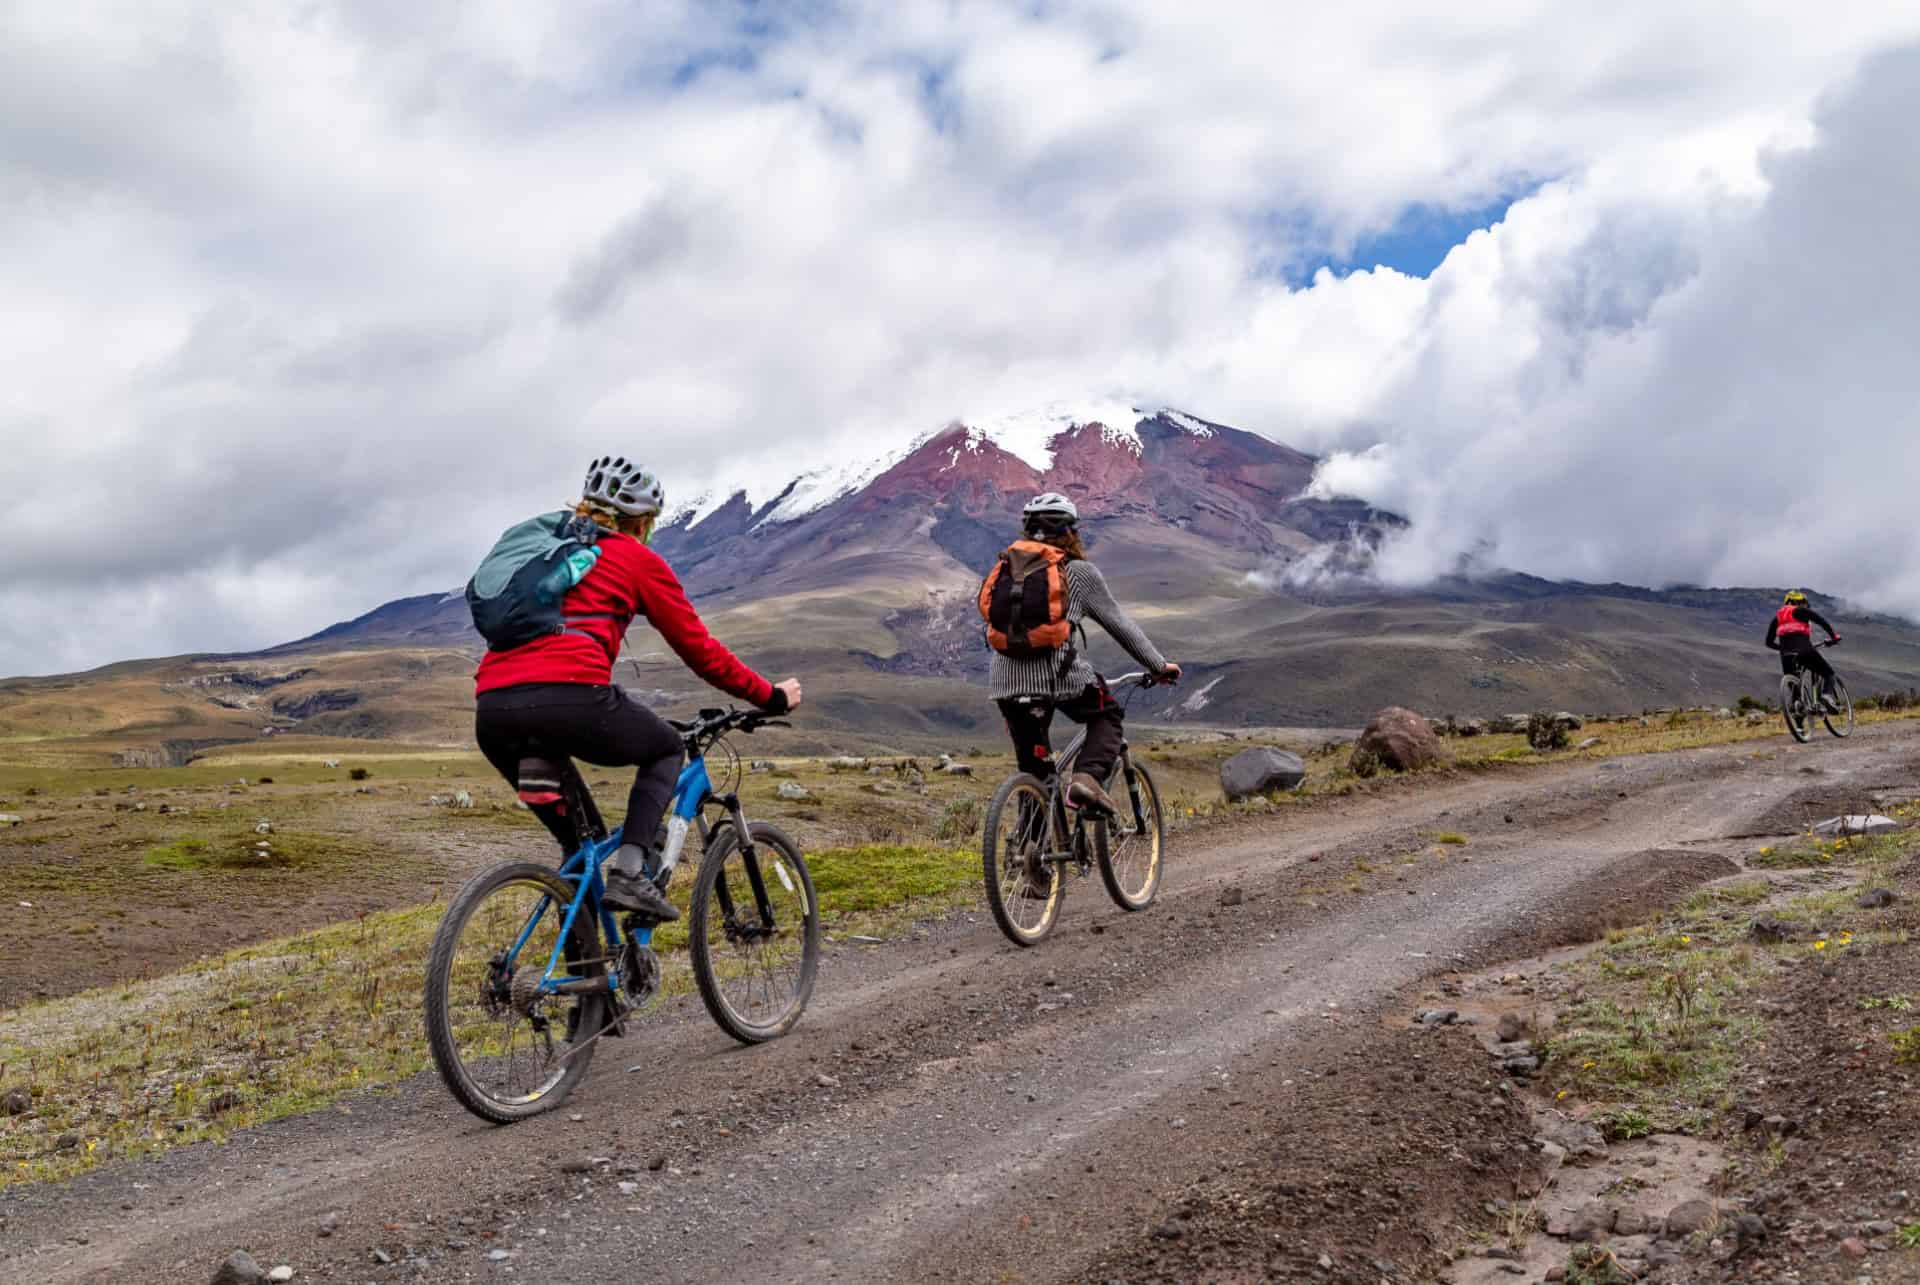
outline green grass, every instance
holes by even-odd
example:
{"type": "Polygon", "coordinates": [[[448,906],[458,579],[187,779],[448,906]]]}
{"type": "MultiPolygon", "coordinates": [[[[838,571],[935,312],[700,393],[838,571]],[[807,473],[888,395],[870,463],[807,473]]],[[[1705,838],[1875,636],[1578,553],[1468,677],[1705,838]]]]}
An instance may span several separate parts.
{"type": "MultiPolygon", "coordinates": [[[[1600,1104],[1602,1124],[1618,1137],[1638,1136],[1647,1131],[1697,1131],[1730,1104],[1730,1087],[1747,1044],[1762,1037],[1765,1023],[1746,998],[1765,979],[1820,955],[1867,948],[1902,939],[1898,930],[1881,931],[1855,907],[1856,887],[1831,888],[1790,897],[1770,913],[1803,926],[1803,940],[1774,947],[1755,946],[1745,936],[1755,906],[1773,893],[1766,880],[1748,879],[1697,890],[1678,910],[1611,934],[1601,947],[1569,967],[1579,985],[1579,997],[1561,1016],[1558,1031],[1546,1045],[1548,1081],[1558,1091],[1600,1104]]],[[[1920,831],[1904,831],[1868,839],[1798,846],[1793,851],[1816,855],[1784,863],[1876,867],[1896,861],[1920,846],[1920,831]]],[[[1895,1008],[1905,997],[1862,1000],[1864,1006],[1895,1008]]],[[[1910,1032],[1915,1059],[1920,1059],[1920,1026],[1910,1032]]]]}
{"type": "MultiPolygon", "coordinates": [[[[236,1129],[335,1105],[354,1092],[391,1085],[430,1066],[421,1028],[420,972],[443,905],[431,904],[384,912],[224,953],[159,979],[109,987],[0,1013],[0,1062],[8,1086],[27,1085],[34,1099],[33,1115],[6,1121],[0,1134],[0,1186],[66,1177],[103,1162],[225,1136],[236,1129]]],[[[979,857],[972,850],[904,845],[868,845],[824,850],[808,857],[828,930],[873,931],[979,897],[979,857]]],[[[202,840],[181,840],[148,852],[157,868],[201,875],[220,850],[202,840]]],[[[666,994],[690,990],[683,920],[656,933],[655,944],[666,957],[666,994]]],[[[676,880],[676,900],[684,904],[692,878],[676,880]]]]}
{"type": "Polygon", "coordinates": [[[1437,833],[1434,838],[1438,844],[1457,846],[1467,844],[1468,840],[1465,835],[1452,831],[1445,831],[1437,833]]]}

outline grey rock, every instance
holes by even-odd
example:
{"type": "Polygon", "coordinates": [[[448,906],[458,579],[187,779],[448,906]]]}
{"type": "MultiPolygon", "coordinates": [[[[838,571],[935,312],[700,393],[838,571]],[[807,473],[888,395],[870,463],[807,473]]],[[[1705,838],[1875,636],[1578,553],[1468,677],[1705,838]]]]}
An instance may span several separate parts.
{"type": "Polygon", "coordinates": [[[1899,895],[1891,889],[1881,887],[1868,890],[1857,899],[1856,904],[1859,908],[1866,909],[1883,908],[1892,905],[1899,900],[1899,895]]]}
{"type": "Polygon", "coordinates": [[[1559,1144],[1572,1156],[1578,1158],[1604,1159],[1608,1153],[1604,1136],[1597,1127],[1585,1121],[1561,1120],[1551,1125],[1543,1135],[1545,1140],[1559,1144]]]}
{"type": "Polygon", "coordinates": [[[1495,1028],[1497,1039],[1504,1043],[1511,1043],[1520,1040],[1525,1031],[1525,1023],[1517,1013],[1508,1012],[1500,1015],[1495,1028]]]}
{"type": "Polygon", "coordinates": [[[1551,1166],[1559,1167],[1567,1161],[1569,1154],[1566,1148],[1555,1142],[1549,1140],[1541,1143],[1540,1153],[1543,1160],[1551,1166]]]}
{"type": "Polygon", "coordinates": [[[1425,1026],[1435,1026],[1450,1025],[1456,1023],[1459,1017],[1457,1010],[1447,1009],[1430,1009],[1422,1012],[1419,1016],[1419,1023],[1425,1026]]]}
{"type": "Polygon", "coordinates": [[[1616,1211],[1601,1201],[1593,1200],[1583,1205],[1574,1216],[1569,1234],[1570,1239],[1583,1243],[1597,1243],[1604,1240],[1614,1230],[1616,1211]]]}
{"type": "Polygon", "coordinates": [[[1504,1060],[1502,1064],[1503,1071],[1510,1075],[1520,1077],[1530,1076],[1539,1069],[1539,1058],[1530,1056],[1523,1057],[1510,1057],[1504,1060]]]}
{"type": "Polygon", "coordinates": [[[0,1107],[8,1117],[24,1115],[32,1110],[32,1098],[30,1092],[23,1087],[15,1087],[5,1093],[4,1098],[0,1098],[0,1107]]]}
{"type": "Polygon", "coordinates": [[[571,1157],[560,1162],[558,1167],[560,1172],[571,1174],[590,1172],[594,1167],[592,1161],[585,1157],[571,1157]]]}
{"type": "Polygon", "coordinates": [[[1879,814],[1851,814],[1828,819],[1815,824],[1812,828],[1814,833],[1824,836],[1857,835],[1872,835],[1897,831],[1900,827],[1897,821],[1879,814]]]}
{"type": "Polygon", "coordinates": [[[813,796],[806,788],[793,781],[782,781],[776,789],[776,793],[779,798],[789,800],[804,800],[809,799],[813,796]]]}
{"type": "Polygon", "coordinates": [[[1597,746],[1600,742],[1600,738],[1596,737],[1587,737],[1576,743],[1573,748],[1577,750],[1585,750],[1597,746]]]}
{"type": "Polygon", "coordinates": [[[973,765],[959,762],[951,762],[942,765],[938,770],[945,774],[966,777],[971,777],[974,772],[973,765]]]}
{"type": "Polygon", "coordinates": [[[19,814],[9,813],[0,813],[0,825],[11,826],[17,826],[23,823],[23,819],[19,814]]]}
{"type": "Polygon", "coordinates": [[[1624,1237],[1638,1236],[1653,1230],[1651,1220],[1638,1210],[1628,1209],[1618,1209],[1615,1215],[1613,1230],[1614,1234],[1624,1237]]]}
{"type": "Polygon", "coordinates": [[[260,1285],[267,1280],[267,1275],[250,1254],[243,1250],[236,1250],[221,1264],[212,1277],[210,1285],[260,1285]]]}
{"type": "Polygon", "coordinates": [[[1306,767],[1301,757],[1290,752],[1269,747],[1255,747],[1240,752],[1220,764],[1219,775],[1222,790],[1227,800],[1234,801],[1274,790],[1290,790],[1298,788],[1306,779],[1306,767]]]}
{"type": "Polygon", "coordinates": [[[266,1280],[274,1285],[281,1285],[293,1279],[294,1271],[290,1265],[281,1264],[269,1271],[266,1276],[266,1280]]]}
{"type": "Polygon", "coordinates": [[[1705,1231],[1717,1221],[1717,1211],[1711,1202],[1697,1199],[1681,1203],[1669,1211],[1664,1222],[1665,1233],[1670,1237],[1685,1237],[1705,1231]]]}
{"type": "Polygon", "coordinates": [[[389,1265],[394,1261],[392,1255],[384,1249],[376,1248],[372,1251],[372,1256],[375,1262],[384,1265],[389,1265]]]}
{"type": "Polygon", "coordinates": [[[330,1211],[321,1218],[317,1227],[317,1235],[323,1238],[332,1236],[338,1228],[340,1221],[340,1214],[336,1211],[330,1211]]]}
{"type": "Polygon", "coordinates": [[[775,765],[771,760],[755,759],[750,762],[749,768],[750,772],[758,774],[771,772],[775,770],[775,765]]]}
{"type": "Polygon", "coordinates": [[[1240,885],[1229,885],[1221,890],[1218,899],[1218,904],[1223,907],[1232,907],[1242,905],[1245,900],[1245,891],[1240,885]]]}
{"type": "Polygon", "coordinates": [[[1794,941],[1797,934],[1794,927],[1790,923],[1770,915],[1763,915],[1752,921],[1747,934],[1752,940],[1764,944],[1778,944],[1794,941]]]}

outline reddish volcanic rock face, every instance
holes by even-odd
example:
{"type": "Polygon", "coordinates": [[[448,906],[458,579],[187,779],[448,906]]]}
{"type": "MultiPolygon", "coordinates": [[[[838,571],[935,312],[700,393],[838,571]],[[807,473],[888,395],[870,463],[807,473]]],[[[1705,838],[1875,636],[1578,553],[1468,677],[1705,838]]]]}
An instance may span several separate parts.
{"type": "Polygon", "coordinates": [[[1053,466],[1044,477],[1045,489],[1057,490],[1078,500],[1089,497],[1112,500],[1127,496],[1143,481],[1144,469],[1141,454],[1130,441],[1107,441],[1104,426],[1089,423],[1055,439],[1053,466]]]}
{"type": "Polygon", "coordinates": [[[877,504],[907,495],[954,499],[970,510],[996,493],[1002,497],[1024,497],[1045,489],[1041,475],[1025,462],[990,441],[972,437],[966,428],[956,425],[935,436],[868,485],[857,499],[877,504]]]}

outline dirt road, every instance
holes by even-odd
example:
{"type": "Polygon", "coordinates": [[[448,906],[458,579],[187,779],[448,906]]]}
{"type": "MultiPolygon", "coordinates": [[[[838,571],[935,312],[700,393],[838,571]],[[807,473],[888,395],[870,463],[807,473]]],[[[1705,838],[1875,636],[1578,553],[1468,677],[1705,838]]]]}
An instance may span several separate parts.
{"type": "Polygon", "coordinates": [[[1395,1021],[1434,976],[1568,943],[1733,869],[1750,836],[1868,805],[1875,793],[1920,793],[1920,728],[1903,723],[1864,728],[1850,743],[1761,743],[1430,781],[1176,837],[1160,905],[1142,915],[1120,915],[1092,879],[1073,885],[1057,937],[1031,952],[1009,947],[981,911],[885,944],[833,949],[806,1020],[791,1038],[759,1049],[737,1049],[690,1003],[602,1050],[585,1087],[561,1113],[506,1130],[485,1127],[458,1110],[432,1080],[147,1163],[112,1166],[69,1184],[0,1196],[0,1277],[10,1280],[205,1280],[232,1248],[296,1268],[296,1280],[924,1280],[1141,1280],[1158,1245],[1180,1239],[1181,1195],[1197,1180],[1298,1162],[1300,1207],[1215,1245],[1183,1248],[1228,1277],[1282,1250],[1320,1279],[1409,1279],[1431,1270],[1446,1238],[1514,1174],[1525,1128],[1466,1034],[1411,1032],[1395,1021]],[[1440,830],[1466,836],[1466,845],[1435,844],[1440,830]]]}

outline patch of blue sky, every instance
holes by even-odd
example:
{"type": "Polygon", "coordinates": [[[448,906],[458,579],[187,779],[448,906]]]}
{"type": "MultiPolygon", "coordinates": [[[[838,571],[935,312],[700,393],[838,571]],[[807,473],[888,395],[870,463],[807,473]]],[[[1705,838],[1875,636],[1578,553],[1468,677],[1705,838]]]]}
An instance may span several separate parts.
{"type": "MultiPolygon", "coordinates": [[[[1309,283],[1321,268],[1329,269],[1337,276],[1384,267],[1415,277],[1428,277],[1448,255],[1474,232],[1489,229],[1501,222],[1512,205],[1539,189],[1536,183],[1478,206],[1458,208],[1419,203],[1407,207],[1389,228],[1356,239],[1351,248],[1341,253],[1331,249],[1295,258],[1279,268],[1276,274],[1302,285],[1309,283]]],[[[1273,220],[1276,229],[1298,233],[1311,225],[1309,220],[1297,218],[1273,220]]],[[[1311,243],[1310,238],[1302,237],[1293,244],[1311,243]]]]}

